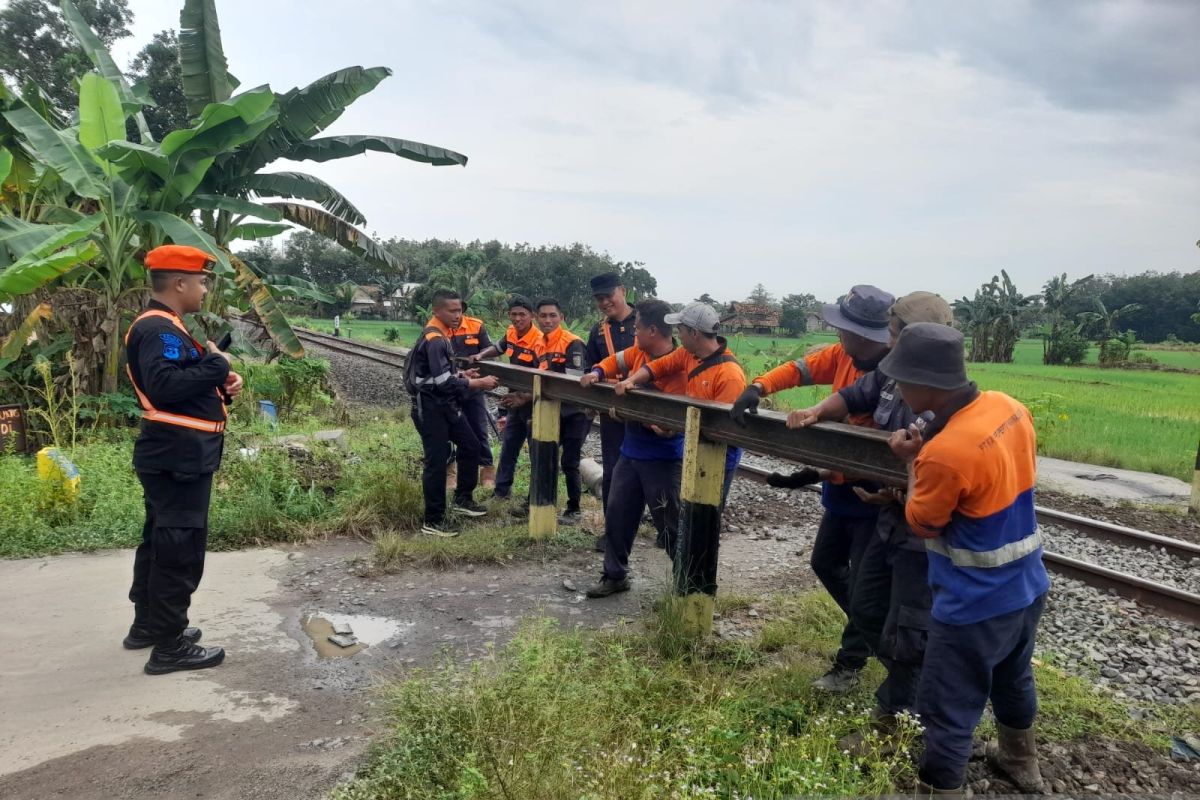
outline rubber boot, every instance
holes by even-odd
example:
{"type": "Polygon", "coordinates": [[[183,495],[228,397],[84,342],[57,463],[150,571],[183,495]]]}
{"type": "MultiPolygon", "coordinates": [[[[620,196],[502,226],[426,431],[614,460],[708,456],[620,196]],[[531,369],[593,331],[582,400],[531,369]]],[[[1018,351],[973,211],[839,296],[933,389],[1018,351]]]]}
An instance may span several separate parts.
{"type": "Polygon", "coordinates": [[[890,755],[896,751],[896,745],[892,738],[897,729],[897,719],[895,714],[885,712],[876,706],[871,711],[867,730],[854,732],[840,739],[838,743],[839,750],[848,751],[853,756],[859,757],[872,753],[883,755],[890,755]],[[869,731],[874,731],[875,736],[868,737],[869,731]]]}
{"type": "Polygon", "coordinates": [[[959,787],[951,789],[938,789],[918,779],[915,795],[919,797],[934,796],[949,796],[972,797],[973,793],[970,789],[960,785],[959,787]]]}
{"type": "Polygon", "coordinates": [[[992,767],[1010,778],[1025,793],[1038,793],[1042,791],[1043,783],[1038,762],[1034,727],[1018,729],[1008,727],[997,722],[998,739],[988,743],[987,750],[988,760],[992,767]]]}
{"type": "Polygon", "coordinates": [[[479,482],[481,487],[485,489],[490,489],[494,490],[495,486],[496,471],[494,466],[482,466],[480,469],[480,478],[479,482]]]}

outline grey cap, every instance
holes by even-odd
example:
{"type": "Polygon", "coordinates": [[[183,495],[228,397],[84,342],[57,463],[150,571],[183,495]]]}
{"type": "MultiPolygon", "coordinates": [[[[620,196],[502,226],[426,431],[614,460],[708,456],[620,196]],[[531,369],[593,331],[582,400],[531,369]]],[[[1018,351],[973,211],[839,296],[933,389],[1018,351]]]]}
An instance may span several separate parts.
{"type": "Polygon", "coordinates": [[[714,334],[718,332],[720,327],[720,319],[718,313],[709,305],[697,302],[688,305],[680,312],[665,315],[664,320],[667,325],[683,325],[702,332],[714,334]]]}
{"type": "Polygon", "coordinates": [[[960,331],[946,325],[929,322],[919,322],[908,325],[902,330],[895,346],[879,364],[878,369],[884,374],[898,382],[918,385],[944,390],[956,390],[969,384],[965,366],[964,337],[960,331]]]}
{"type": "Polygon", "coordinates": [[[895,302],[895,296],[872,285],[858,285],[853,287],[848,294],[839,299],[838,303],[822,305],[822,318],[834,328],[849,331],[877,343],[886,344],[890,342],[889,325],[889,310],[895,302]]]}

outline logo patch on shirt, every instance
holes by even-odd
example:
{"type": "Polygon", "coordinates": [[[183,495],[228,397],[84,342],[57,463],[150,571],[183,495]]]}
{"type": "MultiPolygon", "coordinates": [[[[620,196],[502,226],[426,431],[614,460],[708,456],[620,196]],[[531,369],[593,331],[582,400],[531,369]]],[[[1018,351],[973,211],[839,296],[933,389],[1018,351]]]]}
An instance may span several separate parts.
{"type": "Polygon", "coordinates": [[[181,357],[183,343],[181,339],[173,333],[166,332],[158,334],[163,346],[163,357],[169,360],[179,360],[181,357]]]}

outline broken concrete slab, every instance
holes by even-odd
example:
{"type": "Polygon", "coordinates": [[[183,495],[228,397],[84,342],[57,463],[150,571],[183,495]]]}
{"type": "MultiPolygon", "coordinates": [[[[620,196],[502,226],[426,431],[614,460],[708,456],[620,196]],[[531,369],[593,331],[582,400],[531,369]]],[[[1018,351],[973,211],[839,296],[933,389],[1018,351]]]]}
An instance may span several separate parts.
{"type": "Polygon", "coordinates": [[[327,637],[329,641],[339,647],[346,648],[352,647],[358,644],[357,638],[351,635],[335,634],[327,637]]]}
{"type": "Polygon", "coordinates": [[[344,451],[349,452],[349,445],[345,430],[339,429],[317,431],[310,434],[296,434],[273,437],[269,442],[274,446],[302,446],[314,444],[327,444],[335,446],[344,451]]]}
{"type": "Polygon", "coordinates": [[[1189,484],[1174,477],[1081,463],[1045,457],[1037,457],[1038,489],[1073,495],[1091,497],[1107,505],[1129,502],[1150,505],[1186,505],[1190,496],[1191,488],[1189,484]]]}

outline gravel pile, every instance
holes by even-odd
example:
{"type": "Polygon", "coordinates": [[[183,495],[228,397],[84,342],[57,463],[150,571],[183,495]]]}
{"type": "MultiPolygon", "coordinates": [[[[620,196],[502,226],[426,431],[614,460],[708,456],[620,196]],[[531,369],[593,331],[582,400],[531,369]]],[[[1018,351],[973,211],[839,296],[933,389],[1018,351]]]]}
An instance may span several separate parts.
{"type": "Polygon", "coordinates": [[[1139,701],[1169,703],[1200,703],[1200,629],[1194,624],[1163,617],[1135,602],[1114,597],[1070,579],[1055,574],[1048,604],[1039,631],[1039,648],[1067,671],[1094,677],[1099,685],[1110,689],[1119,696],[1139,701]]]}
{"type": "Polygon", "coordinates": [[[319,342],[305,340],[304,345],[308,355],[327,360],[330,364],[330,379],[342,400],[354,405],[387,407],[408,406],[409,398],[403,384],[402,370],[323,347],[319,342]]]}
{"type": "Polygon", "coordinates": [[[1042,524],[1040,529],[1047,540],[1046,549],[1056,553],[1194,593],[1200,593],[1200,557],[1186,560],[1156,548],[1125,547],[1108,541],[1094,539],[1075,531],[1054,525],[1042,524]]]}

